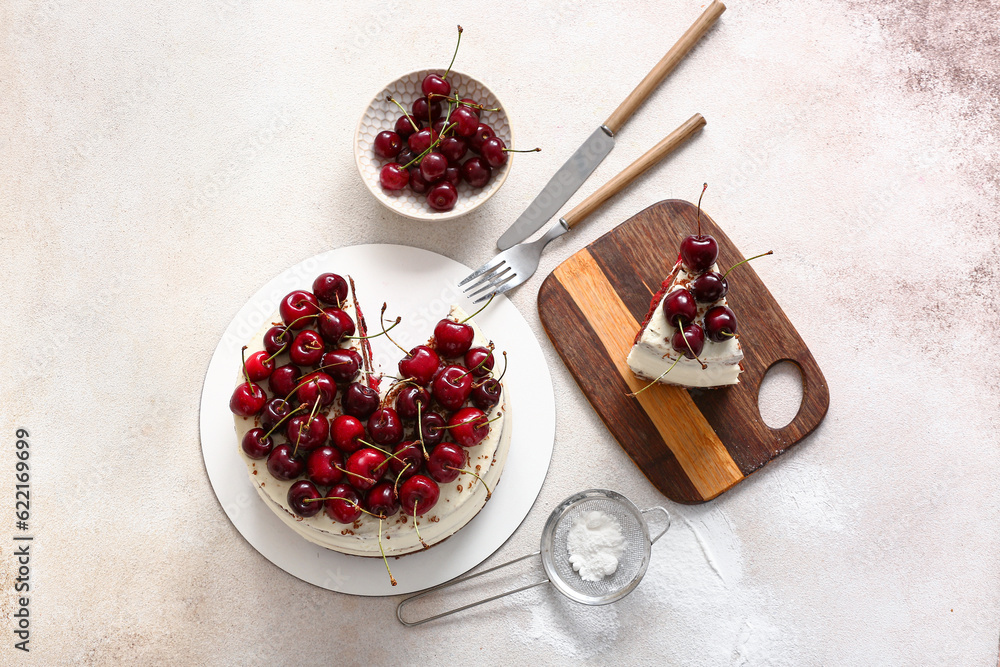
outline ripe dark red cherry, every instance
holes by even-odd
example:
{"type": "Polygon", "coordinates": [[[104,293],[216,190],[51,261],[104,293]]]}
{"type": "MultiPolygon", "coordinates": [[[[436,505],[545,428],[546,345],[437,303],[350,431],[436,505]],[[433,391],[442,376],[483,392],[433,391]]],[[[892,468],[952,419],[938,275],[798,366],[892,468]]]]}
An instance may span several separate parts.
{"type": "MultiPolygon", "coordinates": [[[[293,408],[290,402],[280,398],[272,398],[265,406],[261,413],[260,420],[261,427],[267,431],[272,430],[281,420],[292,412],[293,408]]],[[[287,421],[278,426],[277,434],[284,434],[287,429],[287,421]]]]}
{"type": "Polygon", "coordinates": [[[427,97],[417,97],[411,105],[411,114],[425,123],[436,121],[441,115],[442,109],[442,105],[440,101],[436,99],[429,102],[427,97]]]}
{"type": "Polygon", "coordinates": [[[456,189],[461,181],[461,172],[459,167],[450,166],[445,170],[444,180],[452,184],[456,189]]]}
{"type": "Polygon", "coordinates": [[[246,372],[252,382],[259,382],[268,378],[275,369],[275,364],[273,360],[268,357],[270,356],[266,351],[262,350],[249,355],[246,360],[246,372]]]}
{"type": "Polygon", "coordinates": [[[367,492],[365,500],[366,509],[370,512],[382,517],[389,517],[399,511],[400,507],[394,488],[393,483],[388,481],[384,481],[375,485],[367,492]]]}
{"type": "Polygon", "coordinates": [[[501,138],[495,136],[484,141],[480,148],[480,154],[486,161],[490,167],[496,169],[506,164],[508,157],[506,150],[506,146],[501,138]]]}
{"type": "Polygon", "coordinates": [[[385,466],[386,456],[374,448],[365,448],[352,453],[344,466],[347,473],[346,479],[359,491],[366,491],[375,485],[385,472],[385,466]]]}
{"type": "Polygon", "coordinates": [[[302,290],[296,290],[285,296],[280,303],[279,311],[284,323],[295,330],[303,329],[309,322],[308,316],[317,314],[319,310],[318,301],[312,293],[302,290]]]}
{"type": "Polygon", "coordinates": [[[250,417],[259,413],[263,408],[266,402],[266,394],[260,386],[254,383],[244,382],[237,386],[233,393],[229,404],[232,412],[237,415],[245,417],[250,417]]]}
{"type": "Polygon", "coordinates": [[[717,260],[719,251],[717,241],[709,235],[690,235],[681,242],[680,251],[684,266],[689,272],[696,273],[707,271],[717,260]]]}
{"type": "Polygon", "coordinates": [[[399,134],[393,131],[382,131],[377,134],[373,144],[373,149],[376,155],[384,159],[395,159],[403,147],[403,141],[399,134]]]}
{"type": "Polygon", "coordinates": [[[399,504],[403,507],[403,512],[412,516],[423,515],[435,506],[440,496],[440,489],[434,480],[422,474],[418,474],[411,477],[402,484],[399,490],[399,504]]]}
{"type": "Polygon", "coordinates": [[[431,397],[429,393],[424,387],[411,385],[408,384],[401,389],[397,395],[395,401],[395,409],[401,419],[415,419],[418,414],[418,403],[420,406],[420,413],[426,412],[430,404],[431,397]]]}
{"type": "Polygon", "coordinates": [[[429,183],[435,183],[443,178],[445,171],[448,166],[448,159],[441,153],[436,151],[432,151],[423,157],[420,163],[420,172],[422,177],[429,183]]]}
{"type": "Polygon", "coordinates": [[[351,524],[359,519],[363,512],[359,509],[360,496],[352,486],[343,483],[335,485],[328,490],[325,497],[329,498],[323,503],[327,515],[336,522],[344,524],[351,524]]]}
{"type": "Polygon", "coordinates": [[[421,468],[424,462],[423,451],[418,441],[405,441],[397,445],[393,450],[393,457],[389,458],[389,467],[393,475],[397,476],[401,479],[405,479],[417,473],[421,468]]]}
{"type": "Polygon", "coordinates": [[[343,398],[343,408],[345,413],[365,421],[379,406],[380,401],[378,393],[370,387],[358,382],[353,382],[348,386],[343,398]]]}
{"type": "Polygon", "coordinates": [[[726,306],[717,306],[708,310],[705,316],[705,333],[708,338],[715,342],[723,342],[733,337],[737,332],[737,321],[734,312],[726,306]]]}
{"type": "Polygon", "coordinates": [[[324,496],[322,496],[314,483],[306,480],[300,480],[292,485],[289,489],[287,495],[287,502],[290,508],[298,515],[304,517],[311,517],[316,515],[322,510],[323,502],[316,501],[324,496]],[[304,502],[311,499],[314,502],[304,502]]]}
{"type": "Polygon", "coordinates": [[[318,414],[310,416],[309,414],[301,414],[293,417],[287,422],[287,436],[290,443],[300,451],[311,451],[325,444],[329,435],[330,423],[324,415],[318,414]]]}
{"type": "Polygon", "coordinates": [[[471,376],[463,366],[453,365],[443,369],[432,382],[432,392],[435,399],[447,410],[458,410],[466,400],[471,392],[471,376]]]}
{"type": "Polygon", "coordinates": [[[486,414],[482,410],[472,407],[466,407],[459,410],[453,414],[449,421],[449,425],[452,438],[456,443],[464,447],[471,447],[480,443],[489,433],[490,428],[486,414]]]}
{"type": "Polygon", "coordinates": [[[271,475],[277,479],[284,481],[289,481],[298,477],[302,474],[305,468],[305,462],[303,457],[297,454],[293,456],[293,446],[287,443],[275,446],[272,450],[267,459],[267,468],[271,475]]]}
{"type": "Polygon", "coordinates": [[[313,293],[322,303],[339,307],[346,302],[348,294],[348,285],[346,280],[340,275],[333,273],[324,273],[317,277],[313,283],[313,293]]]}
{"type": "Polygon", "coordinates": [[[446,426],[447,422],[441,415],[435,412],[422,413],[421,422],[421,430],[423,437],[424,444],[429,447],[436,445],[442,442],[446,432],[442,427],[446,426]]]}
{"type": "MultiPolygon", "coordinates": [[[[420,120],[412,116],[400,116],[396,121],[393,129],[404,141],[414,132],[422,128],[422,124],[420,120]],[[417,130],[413,129],[416,124],[417,130]]],[[[401,164],[405,164],[405,162],[401,162],[401,164]]]]}
{"type": "Polygon", "coordinates": [[[501,383],[495,379],[491,378],[474,384],[471,396],[473,403],[482,410],[487,411],[499,403],[502,389],[501,383]]]}
{"type": "Polygon", "coordinates": [[[439,137],[441,135],[448,125],[448,121],[442,118],[434,122],[432,127],[439,137]]]}
{"type": "Polygon", "coordinates": [[[403,427],[399,416],[393,408],[384,407],[378,409],[368,418],[367,427],[369,435],[374,443],[383,446],[393,446],[401,441],[403,437],[403,427]]]}
{"type": "Polygon", "coordinates": [[[339,450],[329,446],[323,446],[311,452],[306,463],[306,473],[310,480],[317,485],[327,487],[340,482],[343,477],[342,471],[338,467],[343,467],[343,455],[339,450]]]}
{"type": "Polygon", "coordinates": [[[292,364],[286,364],[274,370],[269,378],[268,385],[272,393],[280,397],[285,397],[290,395],[298,384],[301,376],[299,368],[292,364]]]}
{"type": "Polygon", "coordinates": [[[314,372],[301,379],[296,392],[296,397],[302,404],[312,407],[318,399],[320,407],[325,408],[332,404],[337,394],[337,387],[330,376],[322,372],[314,372]]]}
{"type": "Polygon", "coordinates": [[[701,326],[694,323],[685,326],[682,330],[678,329],[671,338],[671,344],[674,350],[681,353],[687,358],[692,359],[700,355],[704,346],[705,338],[705,333],[701,326]]]}
{"type": "Polygon", "coordinates": [[[427,200],[429,205],[434,209],[438,211],[449,211],[454,208],[458,195],[456,187],[451,183],[447,181],[443,181],[434,185],[427,193],[427,200]]]}
{"type": "Polygon", "coordinates": [[[287,350],[293,339],[293,334],[287,330],[285,326],[273,326],[264,334],[263,341],[264,347],[270,357],[287,350]]]}
{"type": "Polygon", "coordinates": [[[683,326],[693,321],[697,313],[697,306],[694,296],[686,289],[682,288],[670,292],[664,300],[663,305],[664,314],[668,322],[673,326],[677,326],[679,319],[683,326]]]}
{"type": "Polygon", "coordinates": [[[485,377],[490,373],[494,366],[494,360],[491,349],[484,347],[475,347],[466,352],[464,358],[465,366],[470,369],[474,377],[485,377]]]}
{"type": "Polygon", "coordinates": [[[366,438],[366,434],[363,423],[356,417],[349,415],[340,415],[331,421],[331,440],[336,447],[343,452],[349,454],[354,452],[363,447],[360,441],[366,438]]]}
{"type": "Polygon", "coordinates": [[[474,330],[469,324],[444,318],[438,322],[434,330],[434,343],[438,352],[445,357],[461,357],[471,348],[474,336],[474,330]]]}
{"type": "Polygon", "coordinates": [[[470,137],[469,141],[470,149],[476,152],[480,151],[482,146],[485,141],[495,136],[495,134],[491,127],[485,124],[481,123],[477,127],[476,132],[470,137]]]}
{"type": "Polygon", "coordinates": [[[420,345],[415,347],[397,364],[401,377],[412,379],[422,386],[430,383],[440,364],[440,359],[437,353],[431,348],[425,345],[420,345]]]}
{"type": "Polygon", "coordinates": [[[348,314],[342,309],[335,307],[327,307],[322,311],[317,319],[319,332],[323,339],[328,343],[332,345],[339,345],[344,336],[352,336],[355,332],[355,324],[348,314]]]}
{"type": "Polygon", "coordinates": [[[310,366],[318,363],[324,352],[324,345],[323,340],[317,332],[311,329],[305,329],[297,334],[289,350],[289,357],[294,364],[302,366],[310,366]]]}
{"type": "Polygon", "coordinates": [[[410,180],[409,172],[400,165],[396,163],[390,163],[383,166],[380,171],[380,183],[383,188],[390,191],[400,191],[404,189],[410,180]]]}
{"type": "Polygon", "coordinates": [[[243,451],[249,458],[257,460],[267,457],[273,447],[273,441],[271,437],[265,437],[265,432],[263,428],[256,427],[247,431],[241,442],[241,447],[243,451]]]}
{"type": "MultiPolygon", "coordinates": [[[[409,170],[413,167],[410,163],[414,161],[417,156],[418,155],[407,147],[402,150],[397,158],[396,163],[409,170]]],[[[412,171],[410,171],[410,177],[412,182],[412,171]]]]}
{"type": "Polygon", "coordinates": [[[492,174],[492,170],[488,163],[481,157],[472,157],[462,165],[461,170],[463,179],[473,187],[484,187],[489,181],[492,174]]]}
{"type": "Polygon", "coordinates": [[[319,368],[328,374],[336,383],[344,383],[351,382],[359,372],[362,362],[361,355],[354,349],[337,349],[326,353],[321,358],[319,368]]]}
{"type": "Polygon", "coordinates": [[[451,113],[448,124],[455,123],[455,131],[459,136],[470,137],[476,133],[479,123],[479,118],[473,111],[464,106],[460,106],[451,113]]]}
{"type": "Polygon", "coordinates": [[[449,96],[451,92],[451,86],[449,82],[436,73],[432,73],[425,76],[422,82],[421,87],[424,96],[429,97],[433,94],[444,96],[449,96]]]}
{"type": "Polygon", "coordinates": [[[411,150],[418,155],[427,150],[438,139],[438,133],[431,128],[425,128],[411,135],[408,140],[408,145],[411,150]]]}
{"type": "Polygon", "coordinates": [[[455,164],[459,163],[466,154],[468,150],[468,145],[466,141],[459,137],[448,136],[441,140],[439,147],[440,152],[445,156],[450,163],[455,164]]]}
{"type": "Polygon", "coordinates": [[[471,105],[467,107],[477,116],[477,118],[481,116],[481,112],[480,105],[470,98],[462,98],[461,102],[471,105]]]}
{"type": "Polygon", "coordinates": [[[414,193],[419,194],[424,194],[428,192],[431,186],[423,177],[418,166],[413,166],[409,168],[410,182],[410,186],[414,193]]]}
{"type": "Polygon", "coordinates": [[[728,291],[728,283],[725,277],[717,271],[709,271],[695,278],[691,285],[691,290],[696,300],[701,303],[712,303],[725,297],[728,291]]]}
{"type": "Polygon", "coordinates": [[[446,483],[454,481],[460,474],[460,469],[465,467],[466,461],[466,451],[455,443],[439,443],[431,452],[427,464],[427,469],[430,476],[439,483],[446,483]]]}

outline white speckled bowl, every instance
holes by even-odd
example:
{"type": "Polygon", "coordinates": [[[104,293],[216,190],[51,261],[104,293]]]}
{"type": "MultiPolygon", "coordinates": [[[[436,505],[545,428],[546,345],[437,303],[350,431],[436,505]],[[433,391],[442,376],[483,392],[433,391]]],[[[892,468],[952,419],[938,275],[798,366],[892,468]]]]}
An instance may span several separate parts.
{"type": "MultiPolygon", "coordinates": [[[[374,197],[389,209],[411,219],[432,221],[450,220],[469,213],[481,205],[500,189],[510,172],[513,156],[500,170],[495,170],[490,182],[482,188],[473,188],[463,181],[458,188],[458,199],[452,211],[438,212],[429,206],[424,195],[418,195],[407,188],[400,192],[387,192],[380,186],[379,171],[385,161],[373,153],[373,142],[379,132],[392,129],[396,119],[403,113],[395,105],[385,99],[390,94],[408,110],[417,97],[422,96],[421,82],[428,73],[441,72],[440,68],[419,70],[405,75],[387,85],[373,99],[359,121],[356,131],[354,147],[356,163],[362,179],[374,197]]],[[[452,70],[448,76],[454,92],[458,92],[459,96],[471,98],[489,108],[498,108],[500,111],[482,111],[482,118],[509,147],[513,147],[512,130],[506,113],[495,94],[482,83],[466,74],[452,70]]]]}

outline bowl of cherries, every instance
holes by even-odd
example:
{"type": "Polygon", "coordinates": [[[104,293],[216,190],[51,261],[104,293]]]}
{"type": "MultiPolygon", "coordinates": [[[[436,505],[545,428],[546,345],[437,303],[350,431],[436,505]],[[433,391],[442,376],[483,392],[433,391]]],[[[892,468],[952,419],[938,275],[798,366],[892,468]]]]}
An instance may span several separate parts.
{"type": "Polygon", "coordinates": [[[422,220],[448,220],[467,214],[486,202],[505,182],[511,167],[510,155],[513,138],[508,116],[495,94],[480,81],[450,67],[446,69],[424,69],[408,73],[385,86],[373,99],[359,122],[355,137],[355,159],[362,180],[376,199],[390,209],[408,218],[422,220]]]}

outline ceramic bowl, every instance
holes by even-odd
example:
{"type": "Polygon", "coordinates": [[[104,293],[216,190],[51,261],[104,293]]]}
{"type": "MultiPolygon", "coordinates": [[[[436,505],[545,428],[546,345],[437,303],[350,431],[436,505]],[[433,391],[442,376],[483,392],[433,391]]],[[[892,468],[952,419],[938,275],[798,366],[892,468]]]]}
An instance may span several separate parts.
{"type": "MultiPolygon", "coordinates": [[[[443,212],[433,210],[426,200],[426,195],[418,194],[407,188],[399,192],[385,191],[379,183],[379,171],[386,161],[374,154],[373,145],[376,135],[383,130],[392,130],[395,122],[402,114],[401,110],[385,98],[390,94],[409,111],[414,100],[422,95],[421,83],[427,74],[442,71],[438,68],[415,71],[400,77],[387,85],[375,96],[361,117],[356,130],[354,146],[356,164],[362,180],[377,201],[400,215],[416,220],[439,221],[454,219],[467,214],[479,207],[497,192],[506,180],[513,162],[513,155],[500,169],[494,170],[491,180],[483,188],[473,188],[463,181],[458,185],[458,200],[452,210],[443,212]]],[[[509,148],[513,145],[512,131],[506,112],[494,93],[479,81],[466,74],[453,70],[447,75],[453,91],[463,98],[471,98],[489,108],[496,108],[500,111],[483,111],[481,118],[509,148]]],[[[470,150],[465,159],[475,155],[470,150]]]]}

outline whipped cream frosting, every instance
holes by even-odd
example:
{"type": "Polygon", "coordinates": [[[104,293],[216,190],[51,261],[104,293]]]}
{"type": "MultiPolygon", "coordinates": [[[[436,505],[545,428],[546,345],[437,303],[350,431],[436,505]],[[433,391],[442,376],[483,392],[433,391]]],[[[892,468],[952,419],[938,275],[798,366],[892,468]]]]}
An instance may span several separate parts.
{"type": "MultiPolygon", "coordinates": [[[[297,534],[320,546],[346,554],[373,557],[381,557],[378,542],[379,520],[364,513],[354,524],[341,524],[330,518],[324,510],[312,517],[304,518],[294,513],[287,504],[287,490],[298,480],[284,481],[274,478],[267,469],[266,459],[254,460],[248,457],[238,444],[238,453],[246,465],[250,479],[261,498],[274,513],[297,534]]],[[[461,474],[455,481],[440,485],[439,501],[424,515],[416,516],[421,537],[428,547],[447,539],[474,518],[486,503],[487,489],[473,475],[461,474]]],[[[499,403],[488,412],[488,419],[500,418],[490,424],[489,435],[477,445],[466,449],[468,469],[480,475],[491,490],[495,490],[507,457],[510,441],[510,403],[504,386],[499,403]]],[[[382,543],[386,556],[399,556],[425,549],[417,537],[412,517],[400,511],[382,522],[382,543]]],[[[249,429],[257,425],[255,419],[234,415],[238,443],[249,429]]],[[[263,336],[272,325],[269,321],[248,344],[247,356],[263,348],[263,336]]],[[[469,320],[474,332],[473,347],[489,345],[489,341],[473,320],[469,320]]],[[[468,316],[459,306],[451,306],[450,319],[463,320],[468,316]]],[[[339,396],[327,415],[332,419],[342,413],[339,396]]],[[[411,427],[407,424],[405,440],[418,438],[411,427]]],[[[285,353],[275,359],[278,366],[289,362],[285,353]]],[[[383,380],[381,392],[384,397],[391,383],[383,380]]],[[[345,309],[356,320],[352,304],[345,304],[345,309]]],[[[357,341],[349,341],[341,347],[357,347],[357,341]]],[[[271,319],[280,323],[280,313],[275,313],[271,319]]],[[[244,382],[241,374],[236,383],[244,382]]]]}
{"type": "MultiPolygon", "coordinates": [[[[686,272],[678,261],[675,279],[658,303],[646,327],[627,357],[627,362],[634,374],[645,379],[654,380],[670,368],[680,356],[680,361],[659,382],[692,387],[712,387],[737,384],[742,370],[740,363],[744,356],[738,338],[734,337],[721,342],[716,342],[706,338],[700,358],[708,366],[704,369],[697,360],[688,358],[673,349],[670,340],[678,328],[668,322],[663,311],[663,302],[671,292],[687,287],[697,275],[686,272]]],[[[728,301],[724,298],[712,304],[698,304],[696,320],[702,320],[707,310],[718,305],[726,306],[728,301]]],[[[718,271],[717,265],[713,264],[709,271],[718,271]]]]}

